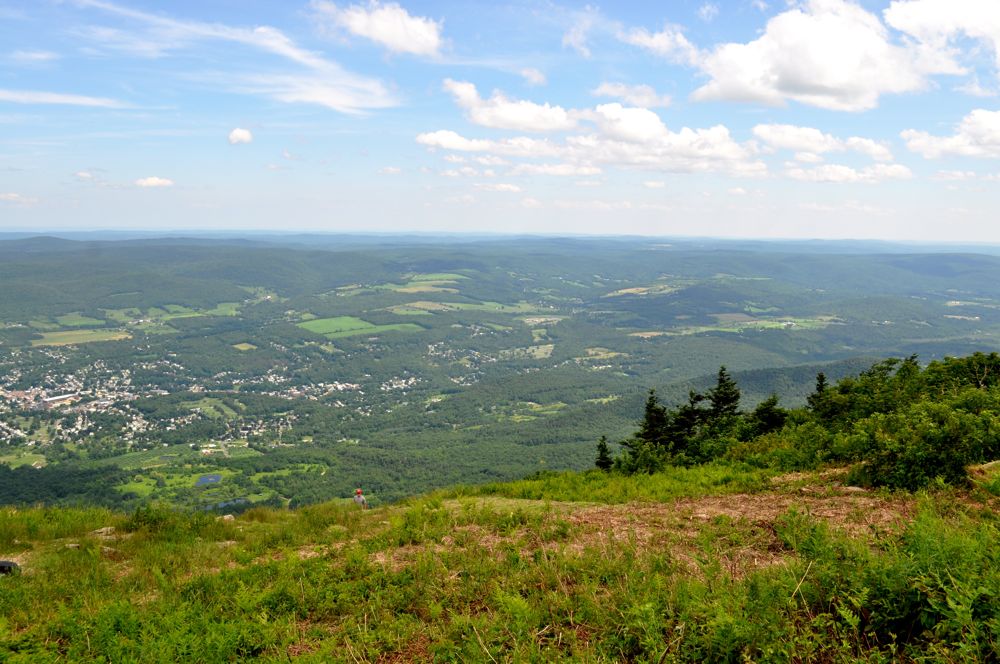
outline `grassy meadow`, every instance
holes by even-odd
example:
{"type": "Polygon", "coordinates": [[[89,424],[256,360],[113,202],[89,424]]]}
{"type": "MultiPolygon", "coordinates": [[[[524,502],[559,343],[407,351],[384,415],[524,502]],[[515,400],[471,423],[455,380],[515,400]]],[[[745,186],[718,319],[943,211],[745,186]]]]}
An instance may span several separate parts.
{"type": "Polygon", "coordinates": [[[970,489],[941,488],[921,494],[862,491],[843,486],[843,471],[774,476],[736,466],[713,465],[631,478],[601,473],[553,474],[506,484],[451,489],[362,512],[344,499],[295,511],[254,508],[231,520],[204,513],[185,514],[152,505],[126,515],[99,509],[0,509],[0,556],[20,562],[23,574],[0,578],[0,660],[7,662],[84,661],[427,661],[742,662],[746,661],[989,662],[1000,656],[1000,571],[995,468],[976,471],[977,483],[970,489]]]}

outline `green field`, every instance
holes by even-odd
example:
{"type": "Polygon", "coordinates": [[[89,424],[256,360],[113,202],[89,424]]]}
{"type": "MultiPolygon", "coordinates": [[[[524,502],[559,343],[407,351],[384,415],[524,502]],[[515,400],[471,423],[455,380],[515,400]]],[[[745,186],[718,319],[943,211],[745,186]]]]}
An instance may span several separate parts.
{"type": "Polygon", "coordinates": [[[5,464],[12,468],[28,465],[39,464],[43,467],[47,463],[46,458],[40,454],[24,452],[18,452],[12,454],[4,455],[0,455],[0,464],[5,464]]]}
{"type": "Polygon", "coordinates": [[[243,351],[248,351],[257,349],[256,345],[246,342],[241,343],[235,344],[234,343],[232,347],[238,350],[243,351]]]}
{"type": "Polygon", "coordinates": [[[421,331],[425,329],[417,324],[407,323],[377,325],[353,316],[338,316],[340,317],[324,318],[300,322],[298,326],[311,332],[323,335],[331,339],[366,334],[374,334],[391,331],[421,331]]]}
{"type": "Polygon", "coordinates": [[[31,346],[54,346],[71,345],[104,341],[114,341],[132,338],[130,334],[124,330],[101,329],[48,332],[43,333],[41,339],[31,340],[31,346]]]}
{"type": "Polygon", "coordinates": [[[62,326],[67,327],[87,327],[104,325],[106,321],[99,319],[85,316],[77,312],[56,317],[56,321],[62,326]]]}

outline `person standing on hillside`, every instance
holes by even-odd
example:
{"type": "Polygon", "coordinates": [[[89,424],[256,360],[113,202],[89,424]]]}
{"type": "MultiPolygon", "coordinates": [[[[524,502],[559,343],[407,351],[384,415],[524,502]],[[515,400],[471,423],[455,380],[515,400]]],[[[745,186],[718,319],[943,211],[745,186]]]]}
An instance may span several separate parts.
{"type": "Polygon", "coordinates": [[[354,502],[363,510],[369,509],[368,503],[362,492],[362,488],[358,488],[355,490],[355,494],[353,498],[354,502]]]}

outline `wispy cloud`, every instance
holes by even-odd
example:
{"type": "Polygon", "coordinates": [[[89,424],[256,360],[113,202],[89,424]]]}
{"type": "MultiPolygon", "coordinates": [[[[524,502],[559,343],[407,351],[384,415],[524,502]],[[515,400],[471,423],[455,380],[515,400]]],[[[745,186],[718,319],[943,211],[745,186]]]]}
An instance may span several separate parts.
{"type": "Polygon", "coordinates": [[[32,205],[39,202],[38,198],[27,197],[17,193],[9,192],[5,193],[0,193],[0,202],[17,204],[18,205],[32,205]]]}
{"type": "MultiPolygon", "coordinates": [[[[157,57],[186,48],[199,41],[220,41],[241,45],[276,56],[304,68],[301,72],[275,74],[255,72],[229,73],[223,75],[208,73],[196,78],[222,85],[235,92],[265,95],[283,102],[316,104],[345,113],[360,113],[366,110],[393,106],[398,103],[394,95],[378,80],[349,72],[333,61],[316,52],[303,48],[278,29],[268,26],[249,28],[213,23],[180,20],[136,10],[103,0],[74,0],[77,6],[101,11],[139,23],[145,30],[139,35],[106,28],[100,28],[106,38],[95,41],[109,48],[118,48],[148,57],[157,57]],[[107,39],[112,32],[114,39],[107,39]]],[[[91,30],[93,38],[101,35],[91,30]]]]}
{"type": "Polygon", "coordinates": [[[54,61],[60,58],[59,54],[50,51],[32,50],[17,50],[12,52],[8,55],[8,59],[21,64],[40,64],[54,61]]]}
{"type": "Polygon", "coordinates": [[[61,105],[107,108],[127,108],[128,105],[114,99],[73,94],[39,91],[0,89],[0,102],[4,102],[24,104],[61,105]]]}

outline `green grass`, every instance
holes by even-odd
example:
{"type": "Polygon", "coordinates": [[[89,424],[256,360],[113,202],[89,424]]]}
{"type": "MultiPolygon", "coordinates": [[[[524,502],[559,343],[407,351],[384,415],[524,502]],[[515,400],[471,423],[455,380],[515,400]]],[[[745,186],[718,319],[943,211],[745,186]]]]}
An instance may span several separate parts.
{"type": "Polygon", "coordinates": [[[220,399],[212,397],[206,397],[199,400],[186,402],[182,405],[192,410],[196,409],[205,415],[213,419],[231,419],[237,417],[238,413],[220,399]]]}
{"type": "Polygon", "coordinates": [[[91,317],[85,316],[77,312],[59,316],[55,319],[60,325],[66,327],[81,327],[100,326],[105,324],[104,320],[91,317]]]}
{"type": "Polygon", "coordinates": [[[565,472],[558,473],[546,472],[537,477],[518,481],[457,488],[447,495],[501,496],[511,498],[540,500],[595,502],[614,504],[632,502],[661,502],[677,498],[760,492],[768,489],[771,472],[723,464],[709,464],[692,468],[674,467],[651,476],[645,475],[630,476],[590,471],[585,473],[565,472]]]}
{"type": "Polygon", "coordinates": [[[350,316],[342,316],[338,317],[317,319],[302,322],[297,325],[309,331],[325,336],[330,339],[341,338],[365,334],[376,334],[384,332],[397,331],[411,332],[425,330],[421,326],[410,323],[403,323],[376,325],[358,318],[350,316]]]}
{"type": "Polygon", "coordinates": [[[130,333],[122,330],[93,329],[68,331],[50,332],[43,333],[41,339],[35,339],[31,341],[31,346],[55,346],[81,344],[94,342],[123,340],[131,338],[130,333]]]}
{"type": "MultiPolygon", "coordinates": [[[[995,662],[1000,630],[999,532],[992,511],[968,494],[944,493],[925,498],[831,497],[843,518],[808,514],[809,499],[757,492],[755,505],[723,500],[732,485],[689,473],[635,478],[664,488],[662,502],[622,505],[515,499],[494,493],[443,492],[364,512],[344,499],[295,511],[254,508],[228,522],[206,513],[183,514],[153,505],[127,515],[96,509],[0,509],[0,554],[17,559],[25,573],[0,579],[0,660],[14,664],[39,661],[300,661],[783,662],[995,662]],[[901,522],[865,528],[870,512],[847,509],[857,500],[871,500],[901,522]],[[94,533],[110,525],[112,535],[94,533]]],[[[602,484],[589,473],[579,480],[596,489],[602,484]]]]}
{"type": "Polygon", "coordinates": [[[299,323],[298,326],[311,332],[323,335],[334,334],[339,334],[344,332],[365,331],[369,331],[375,328],[375,325],[359,318],[348,316],[338,316],[340,317],[324,318],[310,320],[299,323]]]}
{"type": "Polygon", "coordinates": [[[0,464],[5,464],[12,468],[23,466],[37,464],[46,465],[47,461],[45,456],[41,454],[25,452],[19,452],[11,454],[0,455],[0,464]]]}

